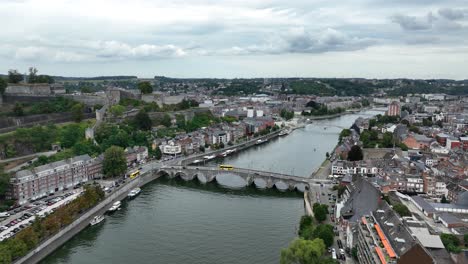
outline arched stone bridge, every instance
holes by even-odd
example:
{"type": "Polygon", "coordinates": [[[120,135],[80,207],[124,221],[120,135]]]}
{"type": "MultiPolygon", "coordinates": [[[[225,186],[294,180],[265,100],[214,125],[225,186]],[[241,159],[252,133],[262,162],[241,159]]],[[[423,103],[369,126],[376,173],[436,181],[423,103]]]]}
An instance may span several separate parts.
{"type": "Polygon", "coordinates": [[[187,181],[197,179],[203,183],[211,182],[215,180],[219,182],[220,178],[233,177],[241,177],[245,182],[245,187],[253,184],[258,188],[262,189],[269,188],[276,188],[282,191],[290,190],[292,191],[296,190],[302,192],[309,189],[311,184],[330,184],[331,182],[327,180],[316,180],[308,178],[277,173],[255,170],[239,168],[235,168],[232,170],[222,170],[217,167],[193,166],[164,166],[159,169],[158,173],[167,174],[169,178],[174,178],[179,177],[187,181]]]}

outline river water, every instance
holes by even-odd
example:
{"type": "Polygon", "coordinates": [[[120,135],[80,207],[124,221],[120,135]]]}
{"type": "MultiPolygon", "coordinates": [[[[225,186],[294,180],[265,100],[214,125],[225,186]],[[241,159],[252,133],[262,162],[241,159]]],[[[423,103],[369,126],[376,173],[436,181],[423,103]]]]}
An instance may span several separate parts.
{"type": "MultiPolygon", "coordinates": [[[[289,192],[284,193],[274,190],[257,190],[253,187],[236,190],[232,190],[220,187],[217,183],[201,184],[196,181],[186,182],[179,180],[158,179],[142,188],[141,194],[133,200],[124,202],[121,210],[112,215],[107,216],[104,222],[96,226],[87,228],[42,261],[42,263],[100,263],[162,263],[166,264],[177,263],[209,264],[222,263],[234,264],[249,263],[278,263],[281,248],[285,248],[295,236],[299,220],[304,212],[302,194],[289,192]]],[[[337,136],[343,127],[348,128],[358,116],[369,116],[382,113],[378,111],[364,111],[358,114],[351,114],[328,120],[317,120],[303,129],[299,129],[285,137],[279,138],[226,158],[221,162],[240,167],[257,169],[308,177],[323,161],[327,151],[331,151],[337,142],[337,136]]]]}

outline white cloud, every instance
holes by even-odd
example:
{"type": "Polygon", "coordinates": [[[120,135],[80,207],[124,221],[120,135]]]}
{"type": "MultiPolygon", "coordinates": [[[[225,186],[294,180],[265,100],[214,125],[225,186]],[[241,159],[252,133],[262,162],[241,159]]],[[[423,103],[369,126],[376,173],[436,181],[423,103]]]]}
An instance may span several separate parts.
{"type": "MultiPolygon", "coordinates": [[[[172,67],[178,61],[198,60],[202,63],[220,56],[238,57],[247,63],[249,57],[274,55],[284,57],[310,54],[328,56],[337,53],[350,56],[371,49],[377,52],[381,46],[393,46],[402,49],[417,46],[419,50],[430,50],[436,47],[452,48],[456,52],[468,44],[468,3],[464,0],[352,0],[348,1],[328,0],[189,0],[79,0],[4,0],[0,6],[0,16],[2,20],[2,43],[0,47],[0,64],[7,68],[9,64],[24,63],[46,64],[55,63],[57,70],[63,70],[61,64],[78,69],[86,63],[100,64],[114,61],[129,67],[139,69],[137,62],[145,63],[153,61],[172,67]]],[[[389,62],[393,59],[391,55],[385,53],[389,62]]],[[[97,73],[104,67],[94,66],[97,73]]],[[[356,58],[356,63],[365,60],[356,58]]]]}

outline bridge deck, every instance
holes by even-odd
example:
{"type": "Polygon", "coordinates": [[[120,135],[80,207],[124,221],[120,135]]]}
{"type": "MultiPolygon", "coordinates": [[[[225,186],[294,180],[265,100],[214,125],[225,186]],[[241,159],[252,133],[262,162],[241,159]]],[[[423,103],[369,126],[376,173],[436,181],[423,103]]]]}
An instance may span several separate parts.
{"type": "Polygon", "coordinates": [[[235,167],[231,170],[222,170],[217,167],[203,166],[168,166],[164,168],[171,169],[184,170],[186,169],[202,171],[214,171],[231,172],[235,173],[236,172],[245,174],[249,174],[270,177],[279,178],[277,179],[293,180],[299,182],[309,183],[310,182],[327,183],[331,182],[329,180],[317,179],[292,175],[285,174],[258,170],[242,168],[235,167]]]}

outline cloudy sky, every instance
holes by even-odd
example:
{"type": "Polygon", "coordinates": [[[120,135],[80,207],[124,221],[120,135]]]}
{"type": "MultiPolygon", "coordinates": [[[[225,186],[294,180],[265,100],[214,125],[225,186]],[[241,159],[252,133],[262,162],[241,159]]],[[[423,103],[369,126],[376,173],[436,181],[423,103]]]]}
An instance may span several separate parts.
{"type": "Polygon", "coordinates": [[[0,0],[0,13],[2,28],[0,36],[0,72],[5,73],[12,68],[25,72],[29,66],[36,66],[40,73],[66,76],[135,75],[142,77],[161,75],[176,77],[350,77],[385,78],[405,77],[414,78],[446,78],[461,79],[468,78],[468,0],[205,0],[0,0]]]}

